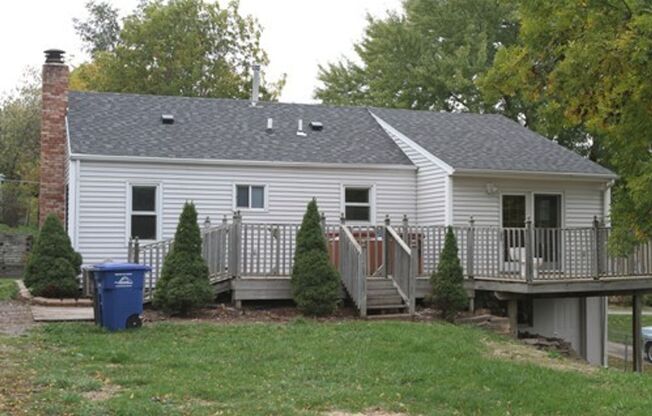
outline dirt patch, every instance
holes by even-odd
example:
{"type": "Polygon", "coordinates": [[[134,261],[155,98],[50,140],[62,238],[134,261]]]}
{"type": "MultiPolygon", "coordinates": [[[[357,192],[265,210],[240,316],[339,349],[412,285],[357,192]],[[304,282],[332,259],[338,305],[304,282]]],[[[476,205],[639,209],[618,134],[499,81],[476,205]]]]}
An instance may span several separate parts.
{"type": "MultiPolygon", "coordinates": [[[[196,311],[191,315],[183,317],[170,317],[159,311],[147,308],[144,312],[144,322],[208,322],[221,324],[242,323],[283,323],[290,322],[303,316],[299,310],[292,305],[273,303],[257,303],[255,304],[245,305],[242,309],[238,309],[226,304],[220,304],[214,307],[200,309],[196,311]]],[[[334,315],[316,319],[325,322],[358,319],[357,313],[352,307],[339,307],[334,315]]]]}
{"type": "Polygon", "coordinates": [[[88,400],[93,401],[104,401],[109,399],[120,391],[120,387],[115,385],[109,384],[103,384],[99,390],[89,391],[82,393],[82,396],[88,400]]]}
{"type": "Polygon", "coordinates": [[[362,412],[352,413],[351,412],[335,411],[324,413],[324,416],[404,416],[408,415],[404,413],[389,412],[382,410],[375,409],[371,409],[362,412]]]}
{"type": "Polygon", "coordinates": [[[0,334],[16,336],[21,334],[34,325],[30,308],[28,304],[20,301],[11,300],[9,301],[0,301],[0,334]]]}
{"type": "Polygon", "coordinates": [[[588,374],[595,373],[598,369],[582,361],[572,359],[560,356],[555,356],[548,352],[524,345],[516,343],[503,343],[490,340],[483,341],[489,349],[493,357],[500,359],[532,364],[556,370],[569,371],[576,371],[588,374]]]}

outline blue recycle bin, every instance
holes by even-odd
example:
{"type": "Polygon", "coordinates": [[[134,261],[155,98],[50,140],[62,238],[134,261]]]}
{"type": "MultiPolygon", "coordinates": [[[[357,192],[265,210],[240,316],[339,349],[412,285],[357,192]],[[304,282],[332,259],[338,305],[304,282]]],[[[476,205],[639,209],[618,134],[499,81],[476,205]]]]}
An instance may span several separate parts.
{"type": "Polygon", "coordinates": [[[142,323],[141,317],[143,310],[143,292],[144,274],[152,269],[148,266],[129,263],[103,263],[93,266],[92,270],[95,284],[94,297],[94,306],[95,322],[111,331],[121,330],[140,327],[142,323]]]}

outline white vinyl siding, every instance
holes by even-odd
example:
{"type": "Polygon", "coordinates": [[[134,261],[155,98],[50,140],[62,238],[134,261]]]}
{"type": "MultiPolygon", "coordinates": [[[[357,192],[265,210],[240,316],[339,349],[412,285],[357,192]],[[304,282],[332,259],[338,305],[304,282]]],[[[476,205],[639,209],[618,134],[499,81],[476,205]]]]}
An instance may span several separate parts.
{"type": "Polygon", "coordinates": [[[388,134],[418,169],[416,177],[417,189],[417,215],[416,222],[422,225],[444,225],[446,220],[446,181],[448,176],[447,172],[427,158],[416,149],[407,143],[391,131],[387,131],[388,134]]]}
{"type": "Polygon", "coordinates": [[[187,201],[193,201],[197,208],[200,225],[209,215],[213,224],[219,223],[225,215],[232,217],[234,202],[234,184],[266,184],[266,210],[242,210],[243,222],[300,223],[310,198],[317,197],[320,211],[324,212],[329,223],[338,223],[341,211],[342,185],[364,183],[374,187],[375,210],[378,221],[389,215],[393,222],[399,223],[404,214],[411,218],[416,216],[416,190],[415,171],[411,169],[329,168],[284,167],[186,166],[178,164],[128,163],[82,161],[80,176],[80,199],[78,219],[79,235],[78,248],[84,257],[84,264],[90,264],[110,258],[116,261],[126,261],[126,247],[128,239],[127,189],[130,183],[160,183],[161,219],[161,238],[173,237],[182,205],[187,201]]]}
{"type": "Polygon", "coordinates": [[[525,194],[528,199],[528,215],[531,215],[531,193],[558,193],[562,195],[562,224],[566,227],[591,227],[594,216],[602,217],[605,183],[567,180],[563,181],[533,180],[525,179],[519,180],[506,179],[453,177],[453,219],[455,225],[468,225],[469,218],[473,216],[477,226],[499,226],[501,219],[501,194],[525,194]],[[493,184],[497,188],[495,192],[488,193],[487,184],[493,184]]]}

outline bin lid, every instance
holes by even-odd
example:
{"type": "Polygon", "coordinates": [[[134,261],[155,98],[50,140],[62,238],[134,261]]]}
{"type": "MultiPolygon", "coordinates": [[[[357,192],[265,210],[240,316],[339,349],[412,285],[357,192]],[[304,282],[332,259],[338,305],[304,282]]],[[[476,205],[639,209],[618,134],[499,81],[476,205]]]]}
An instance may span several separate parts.
{"type": "Polygon", "coordinates": [[[95,264],[92,268],[93,271],[141,271],[139,270],[147,271],[151,271],[151,267],[146,265],[134,263],[115,263],[111,262],[109,263],[105,263],[95,264]]]}

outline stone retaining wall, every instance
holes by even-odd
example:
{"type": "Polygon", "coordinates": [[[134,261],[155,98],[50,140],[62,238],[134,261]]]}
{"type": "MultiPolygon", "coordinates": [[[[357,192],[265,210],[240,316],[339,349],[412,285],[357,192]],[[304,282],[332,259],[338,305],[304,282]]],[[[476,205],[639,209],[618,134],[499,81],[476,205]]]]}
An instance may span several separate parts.
{"type": "Polygon", "coordinates": [[[21,276],[23,272],[27,257],[32,248],[33,237],[30,235],[0,233],[0,277],[14,277],[21,276]]]}

